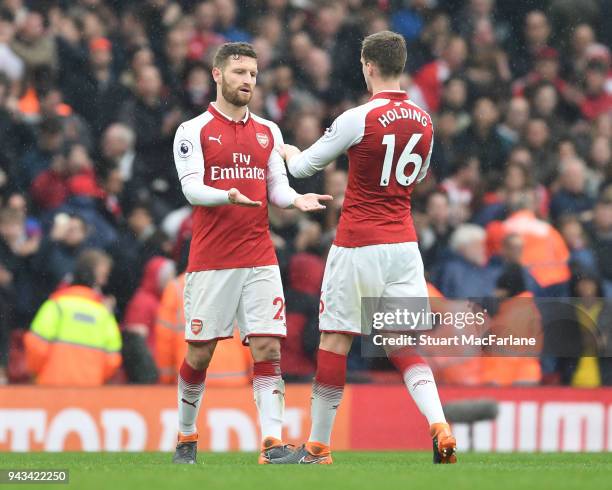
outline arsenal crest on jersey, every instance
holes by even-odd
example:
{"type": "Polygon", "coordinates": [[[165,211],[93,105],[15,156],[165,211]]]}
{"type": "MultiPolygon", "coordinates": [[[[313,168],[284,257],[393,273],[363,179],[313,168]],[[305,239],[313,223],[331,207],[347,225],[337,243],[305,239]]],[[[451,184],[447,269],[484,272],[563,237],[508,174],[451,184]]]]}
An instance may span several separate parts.
{"type": "Polygon", "coordinates": [[[256,137],[259,144],[264,148],[266,148],[268,146],[269,142],[269,138],[267,134],[263,133],[256,133],[256,137]]]}
{"type": "Polygon", "coordinates": [[[198,335],[202,330],[203,326],[203,323],[201,319],[193,319],[190,326],[191,330],[194,335],[198,335]]]}

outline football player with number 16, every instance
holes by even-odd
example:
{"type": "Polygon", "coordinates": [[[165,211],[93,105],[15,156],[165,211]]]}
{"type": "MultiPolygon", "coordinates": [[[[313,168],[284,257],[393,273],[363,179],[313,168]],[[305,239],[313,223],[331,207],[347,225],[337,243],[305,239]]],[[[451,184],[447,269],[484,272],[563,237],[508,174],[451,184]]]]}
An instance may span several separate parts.
{"type": "MultiPolygon", "coordinates": [[[[320,323],[321,336],[311,406],[312,427],[308,442],[297,451],[279,459],[273,459],[272,463],[331,464],[330,438],[336,411],[341,401],[345,381],[347,356],[354,335],[369,333],[361,329],[361,301],[362,297],[383,298],[422,298],[425,302],[428,295],[423,266],[411,213],[411,192],[427,173],[433,144],[433,128],[430,116],[410,100],[399,87],[407,56],[405,39],[397,33],[385,31],[367,36],[363,42],[361,56],[362,70],[368,89],[372,94],[370,101],[340,115],[320,139],[302,153],[295,147],[285,144],[284,153],[291,175],[300,178],[309,177],[347,151],[349,159],[349,178],[336,238],[328,256],[322,287],[320,323]]],[[[454,463],[456,442],[446,422],[431,369],[412,347],[387,347],[387,356],[401,373],[411,396],[428,421],[433,442],[433,463],[454,463]]]]}

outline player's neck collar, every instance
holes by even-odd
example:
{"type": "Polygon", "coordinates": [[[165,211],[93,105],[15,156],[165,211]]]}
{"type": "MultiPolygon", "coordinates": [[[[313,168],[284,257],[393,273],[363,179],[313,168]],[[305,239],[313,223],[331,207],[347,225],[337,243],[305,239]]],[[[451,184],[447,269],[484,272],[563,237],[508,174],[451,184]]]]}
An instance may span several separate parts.
{"type": "Polygon", "coordinates": [[[382,90],[371,96],[370,100],[382,98],[387,99],[392,99],[403,100],[409,98],[406,92],[402,90],[382,90]]]}
{"type": "Polygon", "coordinates": [[[246,124],[250,116],[250,112],[248,108],[246,108],[246,112],[244,117],[240,121],[236,121],[228,115],[221,111],[217,106],[215,102],[211,102],[209,105],[209,111],[215,116],[230,123],[241,123],[246,124]]]}

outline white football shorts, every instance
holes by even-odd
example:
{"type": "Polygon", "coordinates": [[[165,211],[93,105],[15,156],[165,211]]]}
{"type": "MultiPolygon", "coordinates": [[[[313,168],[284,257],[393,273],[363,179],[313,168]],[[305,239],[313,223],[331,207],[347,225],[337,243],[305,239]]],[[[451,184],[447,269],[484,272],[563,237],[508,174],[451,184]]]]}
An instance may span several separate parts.
{"type": "Polygon", "coordinates": [[[190,342],[203,342],[224,339],[232,337],[235,322],[237,322],[242,341],[247,345],[249,336],[269,336],[286,337],[285,302],[279,269],[277,265],[259,267],[202,271],[187,273],[185,278],[184,299],[185,325],[185,339],[190,342]]]}
{"type": "Polygon", "coordinates": [[[419,298],[419,302],[429,311],[428,291],[425,279],[423,262],[416,241],[391,244],[382,244],[351,248],[332,245],[327,259],[322,286],[319,320],[319,327],[322,332],[334,332],[358,335],[371,333],[371,323],[366,320],[362,322],[362,298],[419,298]]]}

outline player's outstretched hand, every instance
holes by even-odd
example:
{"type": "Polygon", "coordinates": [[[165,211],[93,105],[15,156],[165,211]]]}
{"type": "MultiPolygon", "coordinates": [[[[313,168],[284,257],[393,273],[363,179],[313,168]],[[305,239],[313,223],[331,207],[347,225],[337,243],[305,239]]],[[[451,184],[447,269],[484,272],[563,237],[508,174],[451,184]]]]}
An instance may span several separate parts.
{"type": "Polygon", "coordinates": [[[229,200],[231,204],[248,207],[258,207],[262,205],[261,201],[253,201],[244,195],[236,188],[231,188],[228,192],[229,200]]]}
{"type": "Polygon", "coordinates": [[[330,195],[321,195],[312,193],[308,193],[300,196],[295,199],[294,204],[295,208],[305,212],[321,210],[327,207],[319,202],[321,201],[330,201],[334,198],[330,195]]]}
{"type": "Polygon", "coordinates": [[[283,159],[287,162],[294,156],[300,154],[301,152],[297,147],[289,144],[284,144],[280,147],[279,151],[283,159]]]}

